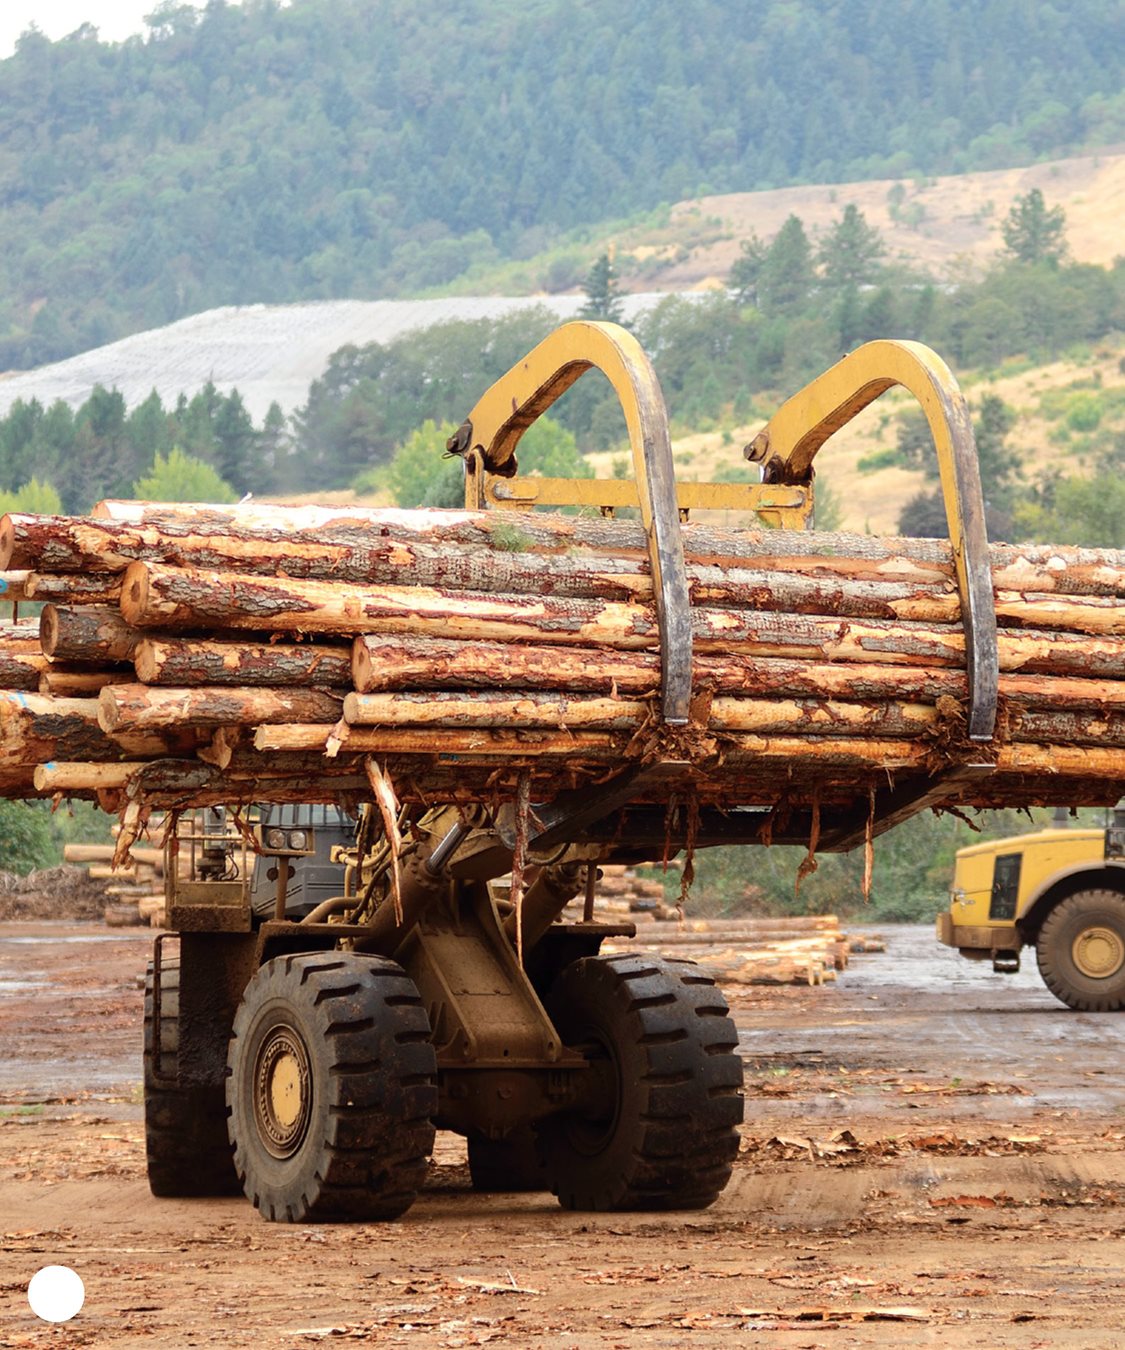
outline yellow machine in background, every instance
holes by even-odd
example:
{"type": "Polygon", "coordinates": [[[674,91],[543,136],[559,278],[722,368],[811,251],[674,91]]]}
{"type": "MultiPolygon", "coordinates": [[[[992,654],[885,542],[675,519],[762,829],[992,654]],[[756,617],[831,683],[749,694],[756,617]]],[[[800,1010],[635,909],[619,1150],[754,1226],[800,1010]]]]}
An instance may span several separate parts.
{"type": "Polygon", "coordinates": [[[937,939],[970,959],[992,959],[994,969],[1007,974],[1019,970],[1021,948],[1034,945],[1039,969],[1050,991],[1070,1008],[1086,1011],[1110,1011],[1125,1008],[1125,811],[1119,806],[1107,828],[1053,828],[967,847],[957,852],[949,910],[937,916],[937,939]]]}

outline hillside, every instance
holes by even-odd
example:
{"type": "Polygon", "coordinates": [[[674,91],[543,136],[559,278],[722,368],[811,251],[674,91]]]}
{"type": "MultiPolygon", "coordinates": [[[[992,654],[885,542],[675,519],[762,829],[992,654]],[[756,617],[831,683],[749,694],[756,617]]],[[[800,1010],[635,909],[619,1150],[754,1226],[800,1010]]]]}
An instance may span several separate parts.
{"type": "Polygon", "coordinates": [[[1070,258],[1078,262],[1108,265],[1125,252],[1125,152],[1050,161],[1026,167],[909,180],[889,179],[702,197],[677,204],[670,213],[666,241],[659,230],[627,232],[616,242],[621,272],[648,287],[679,289],[723,281],[739,254],[741,241],[756,232],[763,240],[774,236],[790,214],[800,216],[813,240],[823,236],[848,204],[855,204],[884,238],[888,260],[939,277],[955,276],[989,265],[1003,246],[1000,225],[1016,198],[1037,187],[1048,202],[1065,210],[1070,258]]]}
{"type": "MultiPolygon", "coordinates": [[[[601,221],[632,218],[686,198],[814,183],[901,179],[907,192],[913,177],[1031,163],[1125,140],[1125,101],[1118,8],[1106,0],[1073,0],[1067,7],[1015,5],[1014,0],[872,0],[858,10],[827,0],[767,0],[752,8],[732,0],[625,0],[609,9],[595,0],[452,0],[436,9],[398,0],[264,0],[238,6],[212,0],[205,8],[158,6],[147,39],[102,44],[88,26],[56,44],[30,33],[0,70],[0,368],[29,368],[218,306],[412,295],[453,282],[473,269],[533,257],[601,221]]],[[[574,267],[564,267],[547,289],[569,289],[574,267]]]]}
{"type": "MultiPolygon", "coordinates": [[[[18,400],[37,400],[46,407],[59,399],[76,409],[98,385],[119,390],[131,409],[156,390],[165,406],[173,406],[181,393],[190,397],[210,381],[221,393],[237,389],[249,414],[259,422],[274,402],[288,415],[307,400],[310,384],[322,374],[332,353],[349,344],[388,343],[406,333],[457,320],[491,319],[545,305],[561,322],[575,316],[583,301],[581,296],[548,297],[465,297],[408,301],[333,301],[293,305],[228,307],[205,312],[33,370],[0,375],[0,417],[18,400]]],[[[631,295],[626,302],[626,315],[637,316],[663,296],[631,295]]]]}

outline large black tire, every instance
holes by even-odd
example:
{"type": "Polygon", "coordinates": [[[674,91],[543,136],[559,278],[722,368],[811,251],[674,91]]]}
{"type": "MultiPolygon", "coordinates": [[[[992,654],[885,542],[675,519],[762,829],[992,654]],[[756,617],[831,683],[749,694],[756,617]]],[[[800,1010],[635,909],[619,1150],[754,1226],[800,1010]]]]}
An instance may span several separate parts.
{"type": "Polygon", "coordinates": [[[435,1134],[432,1118],[437,1112],[436,1058],[427,1017],[415,985],[392,960],[341,952],[286,955],[266,963],[249,983],[235,1018],[228,1060],[227,1103],[236,1170],[247,1195],[266,1218],[291,1222],[389,1220],[406,1212],[424,1183],[435,1134]]]}
{"type": "Polygon", "coordinates": [[[222,1085],[210,1087],[178,1087],[179,1001],[180,968],[178,961],[161,963],[159,1035],[155,1023],[154,976],[151,962],[146,973],[143,1036],[144,1106],[146,1153],[149,1184],[153,1195],[164,1198],[237,1195],[241,1191],[229,1143],[224,1089],[222,1085]]]}
{"type": "Polygon", "coordinates": [[[1057,904],[1049,913],[1040,930],[1036,950],[1039,970],[1047,986],[1056,997],[1070,1008],[1082,1011],[1114,1011],[1125,1007],[1125,896],[1116,890],[1095,888],[1074,893],[1057,904]]]}
{"type": "Polygon", "coordinates": [[[565,1208],[577,1210],[667,1210],[704,1208],[716,1199],[729,1180],[738,1145],[737,1128],[743,1118],[742,1063],[737,1051],[737,1034],[723,995],[709,975],[693,963],[628,955],[584,958],[567,967],[551,989],[545,1005],[566,1045],[583,1050],[603,1084],[598,1105],[548,1118],[538,1128],[550,1188],[565,1208]]]}
{"type": "Polygon", "coordinates": [[[467,1140],[468,1163],[473,1191],[481,1193],[545,1192],[550,1188],[540,1156],[534,1131],[529,1127],[512,1132],[501,1141],[470,1136],[467,1140]]]}

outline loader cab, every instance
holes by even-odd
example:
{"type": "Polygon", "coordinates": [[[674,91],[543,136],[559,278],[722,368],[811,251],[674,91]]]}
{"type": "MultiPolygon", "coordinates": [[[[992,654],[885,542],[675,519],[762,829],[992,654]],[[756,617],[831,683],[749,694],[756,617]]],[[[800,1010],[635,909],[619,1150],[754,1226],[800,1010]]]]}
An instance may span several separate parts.
{"type": "MultiPolygon", "coordinates": [[[[263,842],[273,837],[280,849],[292,848],[293,853],[287,858],[291,873],[287,886],[285,912],[288,919],[302,919],[323,901],[342,894],[344,890],[344,864],[333,860],[333,848],[355,844],[356,817],[338,807],[319,804],[283,804],[263,808],[260,829],[263,842]],[[313,852],[304,853],[307,844],[313,852]]],[[[277,855],[262,853],[255,857],[250,882],[250,906],[255,915],[264,918],[273,917],[277,893],[277,855]]]]}

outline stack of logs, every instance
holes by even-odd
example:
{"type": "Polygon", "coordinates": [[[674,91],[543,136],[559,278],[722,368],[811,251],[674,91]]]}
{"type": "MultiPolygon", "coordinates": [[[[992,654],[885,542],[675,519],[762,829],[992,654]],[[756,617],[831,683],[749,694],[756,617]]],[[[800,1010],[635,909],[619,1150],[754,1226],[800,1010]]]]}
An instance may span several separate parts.
{"type": "Polygon", "coordinates": [[[0,635],[0,794],[97,796],[109,808],[234,801],[350,800],[367,793],[373,762],[405,802],[469,802],[513,796],[520,775],[528,776],[534,801],[602,779],[626,762],[663,757],[690,762],[689,787],[701,804],[852,804],[891,778],[988,755],[997,769],[965,792],[971,805],[1111,803],[1125,793],[1125,554],[1106,550],[991,547],[991,562],[1000,627],[1000,721],[991,747],[970,747],[964,738],[965,646],[948,542],[688,525],[683,530],[693,608],[695,692],[690,726],[676,731],[659,723],[660,647],[643,531],[631,522],[550,515],[243,506],[224,508],[102,502],[90,518],[8,515],[0,523],[3,598],[45,602],[40,623],[9,624],[0,635]]]}
{"type": "MultiPolygon", "coordinates": [[[[623,945],[610,940],[605,950],[645,951],[693,960],[711,969],[723,985],[823,984],[835,980],[837,972],[846,970],[852,951],[885,951],[880,939],[858,938],[842,932],[836,915],[717,918],[685,917],[679,909],[665,904],[663,882],[641,878],[630,867],[602,865],[592,917],[611,922],[627,918],[636,924],[637,934],[623,945]]],[[[563,918],[577,921],[583,917],[583,903],[580,898],[568,905],[563,918]]]]}
{"type": "Polygon", "coordinates": [[[64,863],[85,864],[90,879],[105,882],[105,922],[110,926],[126,926],[138,923],[160,928],[165,921],[165,899],[163,886],[164,866],[163,848],[133,845],[124,866],[114,867],[115,846],[111,844],[93,844],[71,843],[64,846],[64,863]]]}

